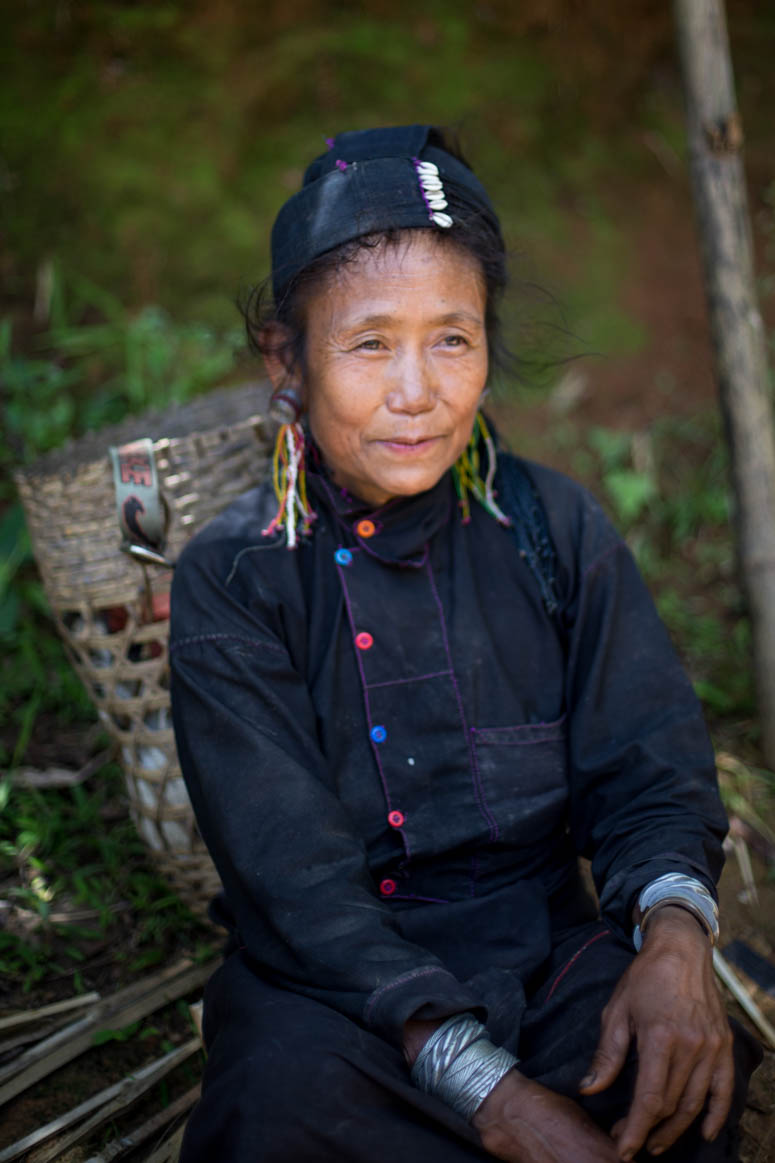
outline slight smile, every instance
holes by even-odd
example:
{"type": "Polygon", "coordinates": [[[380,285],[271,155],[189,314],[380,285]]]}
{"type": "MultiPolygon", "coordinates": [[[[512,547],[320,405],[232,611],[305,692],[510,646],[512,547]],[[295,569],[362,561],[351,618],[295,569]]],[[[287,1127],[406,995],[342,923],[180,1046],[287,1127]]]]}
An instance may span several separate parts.
{"type": "Polygon", "coordinates": [[[442,438],[434,436],[415,439],[413,438],[399,439],[381,439],[375,442],[384,447],[401,455],[417,455],[427,450],[436,444],[442,438]]]}

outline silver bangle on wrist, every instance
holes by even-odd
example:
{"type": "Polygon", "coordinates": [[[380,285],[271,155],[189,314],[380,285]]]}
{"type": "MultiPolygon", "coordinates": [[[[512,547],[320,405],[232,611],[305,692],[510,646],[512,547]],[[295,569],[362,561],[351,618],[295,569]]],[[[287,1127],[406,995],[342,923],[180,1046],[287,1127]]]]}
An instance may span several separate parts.
{"type": "Polygon", "coordinates": [[[649,917],[660,908],[671,905],[683,908],[691,913],[706,931],[712,946],[717,945],[719,934],[718,906],[712,895],[699,880],[681,873],[669,873],[655,879],[645,886],[637,900],[640,918],[633,931],[633,943],[636,951],[640,951],[649,917]]]}
{"type": "Polygon", "coordinates": [[[462,1014],[448,1019],[437,1028],[422,1048],[411,1070],[411,1081],[420,1089],[441,1099],[469,1121],[490,1093],[507,1072],[519,1061],[505,1049],[494,1046],[489,1040],[485,1027],[469,1014],[462,1014]]]}

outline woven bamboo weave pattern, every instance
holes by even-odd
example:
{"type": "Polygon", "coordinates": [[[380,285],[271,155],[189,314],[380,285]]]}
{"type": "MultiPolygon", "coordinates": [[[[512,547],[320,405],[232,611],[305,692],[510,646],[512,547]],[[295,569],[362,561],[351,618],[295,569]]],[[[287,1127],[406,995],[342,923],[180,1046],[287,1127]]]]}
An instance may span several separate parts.
{"type": "Polygon", "coordinates": [[[166,556],[174,562],[188,539],[236,496],[259,483],[268,473],[273,431],[266,419],[268,387],[254,383],[222,390],[165,413],[148,413],[113,428],[94,433],[16,473],[37,561],[55,620],[73,665],[89,691],[104,725],[118,745],[132,816],[157,868],[189,906],[201,913],[220,884],[196,826],[176,756],[170,711],[167,647],[170,570],[141,564],[122,552],[108,447],[147,436],[153,439],[161,495],[167,522],[166,556]]]}

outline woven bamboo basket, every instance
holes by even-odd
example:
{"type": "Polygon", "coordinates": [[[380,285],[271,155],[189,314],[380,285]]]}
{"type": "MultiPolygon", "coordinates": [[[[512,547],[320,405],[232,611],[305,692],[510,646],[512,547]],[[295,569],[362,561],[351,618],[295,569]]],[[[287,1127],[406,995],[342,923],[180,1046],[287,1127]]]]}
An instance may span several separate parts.
{"type": "Polygon", "coordinates": [[[53,614],[73,665],[89,691],[105,727],[116,742],[125,776],[131,813],[156,867],[190,908],[201,915],[220,883],[199,834],[177,760],[170,711],[167,645],[171,570],[139,563],[122,551],[109,447],[148,437],[153,441],[161,498],[166,517],[166,555],[173,563],[190,537],[236,496],[257,484],[267,473],[274,432],[267,416],[269,389],[261,382],[218,391],[166,412],[147,413],[122,424],[90,434],[15,474],[27,518],[33,548],[53,614]]]}

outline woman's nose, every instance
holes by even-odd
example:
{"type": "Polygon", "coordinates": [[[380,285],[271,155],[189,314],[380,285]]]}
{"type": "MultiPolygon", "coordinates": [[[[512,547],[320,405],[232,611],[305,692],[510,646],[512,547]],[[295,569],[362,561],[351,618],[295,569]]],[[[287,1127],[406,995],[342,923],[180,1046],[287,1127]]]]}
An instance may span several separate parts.
{"type": "Polygon", "coordinates": [[[388,394],[387,405],[391,411],[418,414],[429,410],[434,406],[436,394],[432,370],[425,359],[417,356],[403,359],[396,371],[395,377],[388,394]]]}

